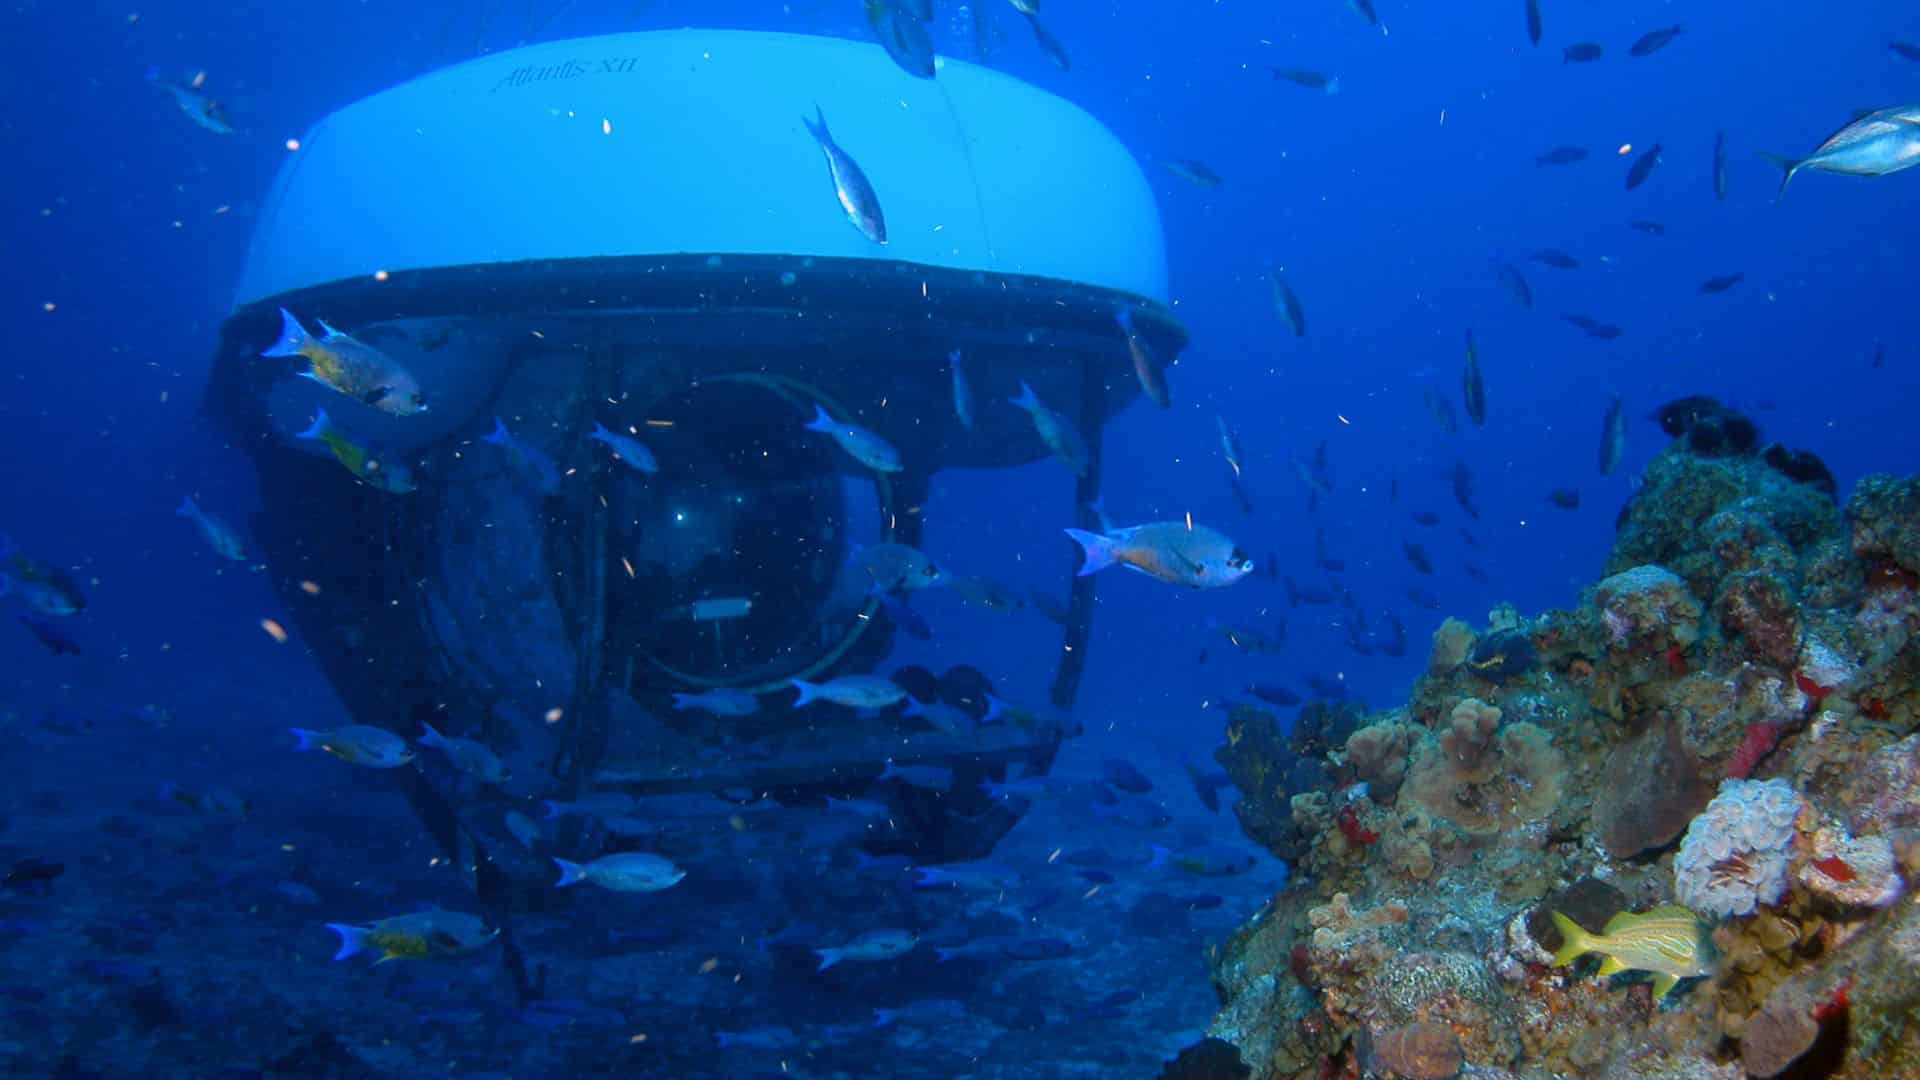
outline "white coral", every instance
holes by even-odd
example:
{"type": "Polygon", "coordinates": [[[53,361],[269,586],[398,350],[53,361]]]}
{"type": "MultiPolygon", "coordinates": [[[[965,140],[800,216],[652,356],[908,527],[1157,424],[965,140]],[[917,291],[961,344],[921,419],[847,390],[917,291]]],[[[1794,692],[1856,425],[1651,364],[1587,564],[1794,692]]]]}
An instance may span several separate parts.
{"type": "Polygon", "coordinates": [[[1789,850],[1795,835],[1795,821],[1802,806],[1798,795],[1785,780],[1754,781],[1731,779],[1723,782],[1719,793],[1690,824],[1675,862],[1676,892],[1680,902],[1699,913],[1725,917],[1752,913],[1758,906],[1777,902],[1786,887],[1789,850]]]}

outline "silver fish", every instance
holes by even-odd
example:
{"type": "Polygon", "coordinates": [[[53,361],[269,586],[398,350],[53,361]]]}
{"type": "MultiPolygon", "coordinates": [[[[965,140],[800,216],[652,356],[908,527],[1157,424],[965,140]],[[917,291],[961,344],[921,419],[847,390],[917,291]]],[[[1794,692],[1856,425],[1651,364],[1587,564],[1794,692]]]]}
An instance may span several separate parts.
{"type": "Polygon", "coordinates": [[[658,463],[653,454],[642,444],[632,437],[611,431],[596,421],[594,427],[588,438],[605,446],[622,462],[631,468],[644,473],[655,473],[659,471],[658,463]]]}
{"type": "Polygon", "coordinates": [[[1012,399],[1012,403],[1028,412],[1043,441],[1064,464],[1077,476],[1084,476],[1087,470],[1088,450],[1083,438],[1071,422],[1041,401],[1027,383],[1022,380],[1020,396],[1012,399]]]}
{"type": "Polygon", "coordinates": [[[1862,176],[1883,176],[1920,164],[1920,105],[1905,105],[1878,110],[1857,118],[1823,141],[1810,155],[1797,159],[1769,154],[1765,155],[1785,170],[1776,201],[1783,197],[1788,184],[1799,171],[1807,169],[1862,176]]]}
{"type": "Polygon", "coordinates": [[[858,425],[836,421],[825,412],[824,408],[816,404],[816,417],[804,426],[806,430],[828,434],[850,455],[868,467],[880,472],[896,472],[901,470],[902,464],[895,448],[878,435],[858,425]]]}
{"type": "Polygon", "coordinates": [[[1622,459],[1627,432],[1626,422],[1621,395],[1615,394],[1611,400],[1603,422],[1603,429],[1598,462],[1601,474],[1608,475],[1616,469],[1622,459]]]}
{"type": "Polygon", "coordinates": [[[953,349],[948,356],[951,372],[955,414],[958,421],[965,428],[971,430],[974,426],[974,403],[972,391],[962,366],[962,352],[958,349],[953,349]]]}
{"type": "Polygon", "coordinates": [[[176,513],[193,523],[211,548],[221,556],[233,561],[245,561],[247,557],[244,545],[238,535],[224,520],[202,511],[190,497],[184,497],[176,513]]]}
{"type": "Polygon", "coordinates": [[[881,207],[874,189],[856,162],[833,140],[821,109],[816,105],[817,122],[803,118],[803,122],[825,155],[837,200],[851,223],[864,235],[877,244],[885,244],[887,240],[886,228],[881,207]]]}
{"type": "Polygon", "coordinates": [[[217,134],[231,134],[235,130],[230,117],[222,105],[198,89],[203,76],[198,76],[186,86],[161,79],[157,68],[150,68],[147,73],[148,82],[171,95],[180,109],[197,125],[217,134]]]}

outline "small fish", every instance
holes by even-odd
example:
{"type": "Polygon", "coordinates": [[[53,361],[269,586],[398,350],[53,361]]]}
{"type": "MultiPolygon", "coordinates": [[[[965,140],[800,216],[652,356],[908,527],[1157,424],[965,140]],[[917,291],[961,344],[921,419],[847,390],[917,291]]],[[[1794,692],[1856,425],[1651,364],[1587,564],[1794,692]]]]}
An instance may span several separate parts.
{"type": "Polygon", "coordinates": [[[348,763],[374,768],[390,769],[400,767],[413,760],[415,755],[403,738],[382,728],[360,725],[348,725],[334,729],[319,731],[297,728],[290,729],[297,741],[295,749],[299,751],[322,750],[348,763]]]}
{"type": "Polygon", "coordinates": [[[906,691],[898,684],[889,679],[873,675],[849,675],[836,678],[826,683],[813,683],[795,678],[788,681],[799,693],[792,707],[799,708],[818,700],[822,700],[852,708],[884,708],[897,703],[906,697],[906,691]]]}
{"type": "Polygon", "coordinates": [[[550,496],[559,492],[562,482],[562,474],[552,458],[539,448],[517,437],[508,430],[501,418],[496,416],[494,429],[480,440],[503,451],[511,471],[530,489],[543,496],[550,496]]]}
{"type": "Polygon", "coordinates": [[[488,928],[478,916],[435,909],[380,920],[365,926],[327,924],[340,938],[340,946],[334,957],[337,962],[364,951],[379,951],[382,963],[396,959],[446,958],[474,952],[491,942],[500,931],[488,928]]]}
{"type": "Polygon", "coordinates": [[[1745,276],[1742,272],[1733,274],[1713,277],[1706,280],[1699,286],[1699,291],[1704,294],[1715,294],[1724,292],[1743,281],[1745,276]]]}
{"type": "Polygon", "coordinates": [[[1660,50],[1684,32],[1683,25],[1675,25],[1648,32],[1637,39],[1629,48],[1630,55],[1634,57],[1646,57],[1660,50]]]}
{"type": "Polygon", "coordinates": [[[1270,269],[1268,273],[1274,309],[1288,329],[1297,337],[1304,337],[1306,333],[1306,322],[1302,305],[1278,269],[1270,269]]]}
{"type": "Polygon", "coordinates": [[[1477,427],[1485,427],[1487,408],[1484,383],[1473,333],[1470,328],[1465,335],[1465,361],[1463,373],[1463,399],[1468,415],[1477,427]]]}
{"type": "Polygon", "coordinates": [[[947,584],[947,575],[925,553],[911,546],[895,542],[883,542],[859,549],[853,559],[871,582],[871,591],[875,593],[909,592],[947,584]]]}
{"type": "Polygon", "coordinates": [[[1633,219],[1628,222],[1629,227],[1637,231],[1651,235],[1663,235],[1666,231],[1665,226],[1660,222],[1642,219],[1633,219]]]}
{"type": "Polygon", "coordinates": [[[828,434],[846,452],[862,464],[879,472],[897,472],[903,469],[898,451],[884,439],[870,430],[855,424],[836,421],[826,413],[824,407],[816,404],[815,418],[803,426],[805,430],[828,434]]]}
{"type": "Polygon", "coordinates": [[[965,603],[979,605],[997,611],[1011,611],[1026,607],[1026,601],[998,582],[984,577],[955,577],[950,580],[949,589],[965,603]]]}
{"type": "Polygon", "coordinates": [[[427,411],[427,404],[420,386],[413,376],[382,352],[318,320],[325,336],[315,339],[292,313],[281,307],[282,333],[260,355],[269,358],[301,357],[308,361],[308,369],[300,375],[390,415],[405,417],[427,411]]]}
{"type": "Polygon", "coordinates": [[[1088,448],[1077,428],[1066,418],[1042,402],[1024,380],[1020,384],[1021,394],[1012,400],[1013,404],[1028,412],[1044,444],[1078,477],[1084,477],[1087,469],[1088,448]]]}
{"type": "Polygon", "coordinates": [[[1579,260],[1570,254],[1558,249],[1547,248],[1535,251],[1529,257],[1530,261],[1538,262],[1556,268],[1566,270],[1577,269],[1580,265],[1579,260]]]}
{"type": "Polygon", "coordinates": [[[820,957],[819,970],[823,971],[844,961],[865,962],[881,962],[903,955],[914,948],[918,939],[912,932],[902,929],[880,928],[865,931],[841,946],[814,949],[815,954],[820,957]]]}
{"type": "Polygon", "coordinates": [[[1270,655],[1282,652],[1285,644],[1287,625],[1285,619],[1276,617],[1274,621],[1275,631],[1270,633],[1236,624],[1226,623],[1210,618],[1209,629],[1217,633],[1242,653],[1248,655],[1270,655]]]}
{"type": "Polygon", "coordinates": [[[1598,460],[1601,475],[1610,475],[1618,466],[1623,457],[1627,431],[1626,419],[1621,395],[1613,394],[1604,417],[1598,460]]]}
{"type": "Polygon", "coordinates": [[[888,759],[877,780],[897,780],[912,787],[942,791],[950,789],[954,781],[953,770],[944,766],[926,765],[900,765],[888,759]]]}
{"type": "Polygon", "coordinates": [[[1473,518],[1478,519],[1481,514],[1473,501],[1476,487],[1473,475],[1463,460],[1457,460],[1451,475],[1452,489],[1458,504],[1473,518]]]}
{"type": "Polygon", "coordinates": [[[1228,464],[1235,478],[1242,476],[1242,455],[1237,435],[1220,413],[1216,413],[1216,421],[1224,458],[1228,464]]]}
{"type": "Polygon", "coordinates": [[[41,645],[56,657],[63,655],[82,655],[82,649],[79,645],[53,624],[42,618],[26,613],[16,613],[16,618],[41,645]]]}
{"type": "Polygon", "coordinates": [[[1536,166],[1560,165],[1576,163],[1587,158],[1590,154],[1585,148],[1574,146],[1559,146],[1535,157],[1536,166]]]}
{"type": "Polygon", "coordinates": [[[420,745],[439,750],[457,770],[489,784],[505,784],[511,777],[510,771],[491,749],[481,742],[466,738],[445,736],[423,721],[424,734],[419,740],[420,745]]]}
{"type": "Polygon", "coordinates": [[[956,418],[963,428],[972,430],[975,424],[974,401],[973,393],[963,367],[961,350],[956,348],[950,352],[948,357],[952,380],[952,391],[956,418]]]}
{"type": "Polygon", "coordinates": [[[503,815],[502,822],[507,831],[526,848],[530,851],[536,850],[544,837],[539,826],[520,812],[510,810],[503,815]]]}
{"type": "Polygon", "coordinates": [[[1542,20],[1538,0],[1525,0],[1526,25],[1529,38],[1533,46],[1537,47],[1542,37],[1542,20]]]}
{"type": "Polygon", "coordinates": [[[1563,48],[1563,64],[1592,62],[1600,59],[1603,54],[1603,48],[1597,43],[1577,43],[1563,48]]]}
{"type": "Polygon", "coordinates": [[[686,876],[684,871],[669,860],[655,854],[636,852],[624,852],[605,856],[584,864],[553,858],[560,875],[554,887],[567,887],[584,882],[612,891],[623,892],[654,892],[672,887],[686,876]]]}
{"type": "Polygon", "coordinates": [[[827,796],[825,802],[827,811],[870,820],[887,818],[891,812],[884,802],[878,800],[855,798],[842,798],[827,796]]]}
{"type": "Polygon", "coordinates": [[[1607,340],[1619,337],[1622,331],[1619,327],[1599,322],[1583,314],[1567,314],[1560,317],[1578,327],[1590,337],[1607,340]]]}
{"type": "Polygon", "coordinates": [[[1629,170],[1625,183],[1627,189],[1632,190],[1644,183],[1658,164],[1663,147],[1657,143],[1637,157],[1629,170]]]}
{"type": "Polygon", "coordinates": [[[1191,526],[1184,522],[1161,522],[1119,529],[1104,535],[1071,528],[1065,531],[1083,549],[1084,561],[1077,575],[1085,576],[1119,563],[1161,581],[1198,588],[1229,586],[1247,575],[1254,568],[1251,559],[1227,537],[1205,526],[1191,526]]]}
{"type": "Polygon", "coordinates": [[[1045,57],[1061,71],[1065,72],[1071,70],[1071,60],[1062,43],[1056,38],[1042,25],[1035,12],[1024,11],[1037,46],[1045,57]]]}
{"type": "Polygon", "coordinates": [[[1235,876],[1249,872],[1259,863],[1257,857],[1252,852],[1222,844],[1212,844],[1193,850],[1168,854],[1163,860],[1168,867],[1199,877],[1217,878],[1235,876]]]}
{"type": "Polygon", "coordinates": [[[1497,275],[1509,292],[1524,309],[1530,309],[1534,306],[1531,288],[1519,268],[1507,261],[1495,259],[1494,264],[1497,275]]]}
{"type": "Polygon", "coordinates": [[[800,1037],[791,1028],[781,1025],[763,1025],[736,1032],[715,1030],[716,1046],[721,1049],[735,1049],[771,1052],[790,1050],[800,1045],[800,1037]]]}
{"type": "Polygon", "coordinates": [[[643,473],[651,474],[659,472],[658,463],[651,451],[629,435],[612,432],[596,421],[593,430],[588,436],[589,440],[603,444],[617,459],[630,468],[643,473]]]}
{"type": "Polygon", "coordinates": [[[243,562],[247,559],[245,548],[237,533],[221,518],[202,511],[191,497],[183,497],[182,503],[176,510],[177,515],[186,518],[194,524],[210,547],[219,555],[232,561],[243,562]]]}
{"type": "Polygon", "coordinates": [[[1428,575],[1433,574],[1433,565],[1430,558],[1421,545],[1403,539],[1403,553],[1408,563],[1417,573],[1428,575]]]}
{"type": "Polygon", "coordinates": [[[1296,607],[1303,603],[1314,605],[1331,604],[1336,597],[1331,590],[1311,585],[1302,586],[1297,584],[1292,577],[1286,577],[1284,582],[1289,599],[1289,606],[1296,607]]]}
{"type": "Polygon", "coordinates": [[[182,112],[198,125],[217,134],[231,134],[236,130],[224,106],[200,90],[205,73],[198,75],[186,86],[161,79],[158,67],[150,67],[146,73],[146,81],[171,95],[182,112]]]}
{"type": "Polygon", "coordinates": [[[251,810],[250,802],[228,788],[218,786],[198,791],[186,788],[176,783],[168,782],[161,785],[158,796],[164,801],[175,803],[203,816],[234,821],[246,820],[251,810]]]}
{"type": "Polygon", "coordinates": [[[1885,353],[1885,347],[1884,343],[1876,342],[1875,348],[1870,363],[1870,367],[1876,369],[1884,367],[1885,353]]]}
{"type": "Polygon", "coordinates": [[[1303,69],[1273,67],[1271,71],[1275,80],[1284,80],[1306,88],[1323,92],[1330,95],[1337,94],[1340,88],[1340,80],[1336,77],[1331,77],[1319,72],[1303,69]]]}
{"type": "Polygon", "coordinates": [[[1550,491],[1546,497],[1549,503],[1559,508],[1567,510],[1576,510],[1580,505],[1580,492],[1576,489],[1558,488],[1550,491]]]}
{"type": "Polygon", "coordinates": [[[1154,784],[1130,762],[1116,758],[1104,759],[1102,766],[1102,779],[1110,786],[1120,791],[1135,794],[1144,794],[1153,790],[1154,784]]]}
{"type": "MultiPolygon", "coordinates": [[[[854,159],[838,146],[832,137],[821,109],[816,105],[817,122],[802,118],[809,132],[819,145],[826,159],[836,199],[851,224],[875,244],[887,244],[886,226],[878,197],[869,181],[854,159]]],[[[895,20],[901,25],[920,26],[915,20],[895,20]]],[[[926,76],[932,75],[930,54],[926,76]]],[[[876,0],[869,0],[870,11],[876,0]]]]}
{"type": "Polygon", "coordinates": [[[1605,957],[1598,971],[1603,978],[1626,970],[1652,972],[1655,1004],[1663,1000],[1680,979],[1713,974],[1710,953],[1702,925],[1692,911],[1679,905],[1663,905],[1643,914],[1623,912],[1610,919],[1599,934],[1590,933],[1558,911],[1550,913],[1565,942],[1551,961],[1553,966],[1565,966],[1586,953],[1596,952],[1605,957]]]}
{"type": "Polygon", "coordinates": [[[1429,414],[1444,433],[1453,434],[1458,430],[1457,420],[1448,399],[1440,389],[1431,385],[1423,389],[1423,401],[1429,414]]]}
{"type": "Polygon", "coordinates": [[[618,792],[607,791],[586,794],[571,802],[549,800],[544,802],[546,819],[552,820],[568,816],[582,816],[600,818],[629,815],[637,811],[639,803],[633,796],[618,792]]]}
{"type": "Polygon", "coordinates": [[[1176,177],[1203,188],[1214,188],[1223,184],[1223,178],[1203,162],[1191,159],[1166,159],[1162,161],[1163,168],[1176,177]]]}
{"type": "Polygon", "coordinates": [[[1722,131],[1716,134],[1712,168],[1713,176],[1713,185],[1716,201],[1723,204],[1726,200],[1728,181],[1726,161],[1726,133],[1722,131]]]}
{"type": "Polygon", "coordinates": [[[938,866],[920,867],[914,884],[918,887],[935,887],[949,885],[965,890],[984,892],[1003,892],[1019,887],[1023,876],[1012,868],[988,862],[973,862],[938,866]]]}
{"type": "Polygon", "coordinates": [[[1909,105],[1893,107],[1870,112],[1853,120],[1822,142],[1812,154],[1797,159],[1768,154],[1764,155],[1783,168],[1784,174],[1775,202],[1781,198],[1793,177],[1804,169],[1863,176],[1883,176],[1920,164],[1920,106],[1909,105]]]}
{"type": "Polygon", "coordinates": [[[16,597],[34,612],[42,615],[62,618],[76,614],[87,607],[86,596],[72,576],[62,569],[44,563],[20,551],[7,536],[0,534],[0,597],[16,597]]]}
{"type": "Polygon", "coordinates": [[[909,696],[904,712],[905,716],[919,720],[930,728],[951,735],[959,735],[978,727],[971,715],[959,707],[943,702],[924,703],[909,696]]]}
{"type": "Polygon", "coordinates": [[[1416,523],[1426,527],[1436,526],[1441,521],[1439,513],[1428,511],[1410,511],[1408,517],[1416,523]]]}
{"type": "Polygon", "coordinates": [[[364,445],[356,443],[330,419],[325,409],[316,409],[315,419],[309,427],[295,436],[299,439],[318,441],[326,445],[336,460],[354,476],[377,490],[395,494],[404,494],[416,490],[410,469],[403,460],[386,461],[364,445]]]}
{"type": "Polygon", "coordinates": [[[1910,61],[1920,62],[1920,46],[1902,41],[1894,41],[1889,43],[1889,48],[1901,57],[1910,61]]]}
{"type": "Polygon", "coordinates": [[[1143,336],[1136,330],[1129,307],[1122,305],[1116,309],[1116,322],[1125,340],[1132,366],[1142,390],[1154,404],[1163,409],[1170,408],[1170,398],[1163,367],[1143,336]]]}
{"type": "Polygon", "coordinates": [[[890,0],[866,0],[865,8],[869,24],[882,47],[901,69],[916,77],[932,79],[936,72],[934,48],[923,21],[900,9],[890,0]]]}
{"type": "Polygon", "coordinates": [[[742,689],[721,687],[708,690],[698,694],[686,693],[674,693],[672,700],[676,711],[692,709],[723,717],[740,717],[752,715],[758,711],[758,697],[750,692],[742,689]]]}

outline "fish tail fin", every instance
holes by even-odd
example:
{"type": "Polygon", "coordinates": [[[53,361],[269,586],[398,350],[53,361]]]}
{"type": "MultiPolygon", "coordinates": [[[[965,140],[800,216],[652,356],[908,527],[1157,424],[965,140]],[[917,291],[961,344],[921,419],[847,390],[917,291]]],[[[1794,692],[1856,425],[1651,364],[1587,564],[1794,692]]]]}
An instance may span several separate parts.
{"type": "Polygon", "coordinates": [[[494,429],[486,435],[482,436],[482,441],[498,446],[506,446],[511,438],[511,434],[506,427],[502,418],[496,416],[494,429]]]}
{"type": "Polygon", "coordinates": [[[988,709],[978,722],[982,726],[997,724],[1003,721],[1008,705],[1006,700],[992,694],[987,694],[988,709]]]}
{"type": "Polygon", "coordinates": [[[672,706],[677,711],[681,711],[695,707],[695,695],[682,692],[677,692],[672,694],[672,706]]]}
{"type": "Polygon", "coordinates": [[[823,971],[836,965],[843,957],[842,950],[835,948],[815,949],[816,954],[820,957],[820,962],[816,970],[823,971]]]}
{"type": "Polygon", "coordinates": [[[326,926],[340,937],[340,945],[333,958],[336,962],[351,957],[367,948],[367,931],[362,928],[344,924],[330,923],[326,926]]]}
{"type": "Polygon", "coordinates": [[[1039,405],[1038,398],[1028,383],[1023,379],[1020,383],[1020,394],[1011,400],[1013,404],[1021,408],[1031,411],[1039,405]]]}
{"type": "Polygon", "coordinates": [[[565,812],[565,808],[561,802],[546,799],[543,803],[545,810],[545,819],[550,820],[562,817],[565,812]]]}
{"type": "Polygon", "coordinates": [[[558,869],[560,876],[554,887],[568,887],[579,883],[585,880],[586,875],[584,866],[555,856],[553,860],[558,869]]]}
{"type": "Polygon", "coordinates": [[[445,738],[429,723],[422,721],[421,725],[425,732],[418,740],[423,746],[439,746],[444,744],[445,738]]]}
{"type": "Polygon", "coordinates": [[[1783,170],[1783,177],[1775,199],[1776,204],[1782,200],[1789,184],[1798,171],[1805,165],[1805,159],[1797,159],[1765,152],[1761,152],[1762,157],[1772,162],[1783,170]]]}
{"type": "Polygon", "coordinates": [[[1325,89],[1325,93],[1330,96],[1337,95],[1340,91],[1340,81],[1338,77],[1333,77],[1328,79],[1325,89]]]}
{"type": "Polygon", "coordinates": [[[299,433],[294,437],[304,440],[316,440],[323,439],[333,429],[330,420],[324,408],[318,408],[314,419],[309,427],[299,433]]]}
{"type": "Polygon", "coordinates": [[[1069,528],[1064,531],[1083,549],[1084,561],[1076,576],[1087,576],[1113,565],[1117,559],[1115,543],[1108,537],[1095,533],[1069,528]]]}
{"type": "Polygon", "coordinates": [[[949,353],[947,357],[950,365],[955,369],[960,368],[962,363],[962,350],[958,348],[954,348],[949,353]]]}
{"type": "Polygon", "coordinates": [[[1171,858],[1171,852],[1165,847],[1155,843],[1151,848],[1151,858],[1146,865],[1146,869],[1158,869],[1167,865],[1171,858]]]}
{"type": "Polygon", "coordinates": [[[959,948],[943,947],[935,947],[936,963],[945,963],[963,951],[959,948]]]}
{"type": "Polygon", "coordinates": [[[1592,938],[1585,930],[1568,917],[1556,910],[1550,913],[1556,928],[1561,932],[1563,943],[1552,959],[1552,967],[1564,966],[1592,950],[1592,938]]]}
{"type": "Polygon", "coordinates": [[[181,503],[176,509],[176,515],[192,519],[199,515],[199,509],[190,496],[183,496],[181,503]]]}
{"type": "Polygon", "coordinates": [[[1115,317],[1117,323],[1124,333],[1130,335],[1134,334],[1134,328],[1130,306],[1124,303],[1116,306],[1115,317]]]}
{"type": "Polygon", "coordinates": [[[816,119],[809,119],[803,115],[802,119],[812,137],[823,144],[828,144],[833,141],[822,108],[815,102],[816,119]]]}
{"type": "Polygon", "coordinates": [[[324,733],[301,728],[291,728],[290,731],[296,739],[295,751],[303,751],[317,749],[324,733]]]}
{"type": "Polygon", "coordinates": [[[283,307],[279,311],[282,323],[279,337],[269,346],[261,352],[262,357],[277,358],[304,355],[307,348],[311,346],[313,339],[293,314],[283,307]]]}
{"type": "Polygon", "coordinates": [[[798,691],[799,695],[794,704],[795,709],[820,699],[821,695],[821,685],[794,678],[789,680],[790,684],[798,691]]]}

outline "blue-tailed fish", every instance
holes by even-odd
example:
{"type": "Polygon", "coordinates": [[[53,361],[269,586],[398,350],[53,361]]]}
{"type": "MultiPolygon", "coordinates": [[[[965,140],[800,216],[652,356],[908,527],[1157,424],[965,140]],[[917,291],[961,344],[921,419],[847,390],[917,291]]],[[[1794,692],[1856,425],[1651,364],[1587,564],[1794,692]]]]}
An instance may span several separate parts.
{"type": "Polygon", "coordinates": [[[803,122],[822,150],[827,160],[836,198],[850,222],[864,235],[877,244],[885,244],[887,240],[884,218],[877,195],[860,167],[833,139],[825,121],[823,111],[816,105],[817,122],[803,118],[803,122]]]}
{"type": "Polygon", "coordinates": [[[495,426],[492,432],[482,437],[482,441],[499,448],[505,453],[510,468],[526,485],[541,495],[554,495],[560,490],[562,474],[552,458],[539,448],[521,439],[508,430],[501,418],[495,416],[495,426]]]}
{"type": "Polygon", "coordinates": [[[625,852],[601,857],[588,863],[580,864],[557,858],[553,859],[561,874],[555,886],[565,887],[584,882],[614,891],[631,892],[647,892],[663,890],[676,884],[685,877],[685,871],[663,857],[649,853],[625,852]]]}
{"type": "Polygon", "coordinates": [[[800,693],[792,707],[799,708],[819,699],[853,708],[884,708],[900,701],[906,696],[905,690],[890,679],[872,675],[850,675],[836,678],[827,683],[817,684],[795,678],[788,681],[800,693]]]}
{"type": "Polygon", "coordinates": [[[42,563],[18,550],[7,536],[0,534],[0,597],[17,596],[29,607],[41,614],[58,617],[73,615],[86,607],[87,602],[84,594],[72,577],[62,570],[42,563]]]}
{"type": "Polygon", "coordinates": [[[235,531],[223,520],[200,509],[191,497],[183,497],[182,503],[176,510],[177,515],[188,519],[198,530],[209,545],[221,556],[233,561],[245,561],[247,557],[244,545],[235,531]]]}
{"type": "Polygon", "coordinates": [[[420,745],[438,750],[460,771],[491,784],[503,784],[511,778],[510,771],[490,748],[478,741],[460,737],[443,735],[431,725],[423,722],[424,734],[419,740],[420,745]]]}
{"type": "Polygon", "coordinates": [[[659,471],[658,463],[651,451],[630,436],[610,431],[596,421],[593,429],[588,438],[607,447],[619,461],[638,471],[651,474],[659,471]]]}
{"type": "Polygon", "coordinates": [[[196,124],[217,134],[231,134],[235,130],[230,117],[223,106],[200,89],[204,79],[204,73],[197,74],[186,86],[161,79],[158,67],[150,67],[146,73],[146,81],[171,95],[179,108],[196,124]]]}
{"type": "Polygon", "coordinates": [[[385,729],[363,725],[347,725],[335,729],[319,731],[296,728],[290,730],[297,740],[296,750],[322,750],[348,763],[374,768],[397,768],[410,762],[415,756],[404,739],[385,729]]]}
{"type": "Polygon", "coordinates": [[[273,358],[300,356],[308,361],[310,367],[300,375],[381,411],[398,416],[410,416],[427,410],[420,386],[412,376],[384,353],[320,321],[324,336],[315,339],[292,313],[281,307],[282,330],[277,340],[261,352],[261,356],[273,358]]]}
{"type": "Polygon", "coordinates": [[[878,435],[861,426],[835,420],[817,403],[815,417],[803,427],[807,430],[829,434],[840,447],[862,464],[879,472],[897,472],[902,468],[899,454],[892,445],[878,435]]]}
{"type": "Polygon", "coordinates": [[[1643,971],[1653,974],[1654,1002],[1659,1003],[1681,979],[1712,974],[1711,955],[1702,924],[1692,911],[1682,905],[1659,906],[1641,915],[1623,911],[1610,919],[1599,934],[1590,933],[1557,911],[1550,914],[1564,941],[1553,959],[1553,966],[1565,966],[1586,953],[1598,953],[1604,957],[1598,973],[1605,977],[1624,971],[1643,971]]]}
{"type": "Polygon", "coordinates": [[[701,693],[674,693],[672,697],[674,710],[697,710],[724,717],[740,717],[754,714],[758,708],[758,698],[752,693],[741,688],[713,688],[701,693]]]}
{"type": "Polygon", "coordinates": [[[498,934],[498,929],[489,929],[478,916],[434,909],[380,920],[368,925],[326,924],[342,939],[334,960],[343,960],[362,951],[381,952],[381,962],[397,959],[445,958],[473,952],[491,942],[498,934]]]}
{"type": "Polygon", "coordinates": [[[911,951],[917,943],[917,937],[908,930],[883,928],[865,931],[842,946],[814,949],[820,960],[817,970],[824,970],[844,961],[873,962],[888,960],[911,951]]]}
{"type": "Polygon", "coordinates": [[[1787,186],[1799,171],[1806,169],[1863,176],[1883,176],[1920,164],[1920,105],[1905,105],[1872,111],[1858,117],[1822,142],[1811,154],[1798,159],[1770,154],[1763,154],[1785,170],[1776,201],[1783,197],[1787,186]]]}
{"type": "Polygon", "coordinates": [[[336,459],[352,474],[374,488],[390,493],[408,493],[416,490],[410,469],[404,462],[396,460],[389,461],[375,455],[367,446],[353,442],[330,418],[324,409],[319,409],[311,426],[297,435],[299,439],[320,441],[327,445],[336,459]]]}
{"type": "Polygon", "coordinates": [[[1024,379],[1020,384],[1020,395],[1012,399],[1013,404],[1028,412],[1042,440],[1056,456],[1077,476],[1084,476],[1087,470],[1088,450],[1085,442],[1075,426],[1066,418],[1042,402],[1024,379]]]}
{"type": "Polygon", "coordinates": [[[1183,522],[1161,522],[1119,529],[1103,535],[1070,528],[1065,532],[1083,548],[1085,560],[1077,575],[1085,576],[1117,564],[1166,582],[1198,588],[1222,587],[1238,581],[1253,570],[1253,561],[1232,540],[1212,529],[1183,522]]]}

